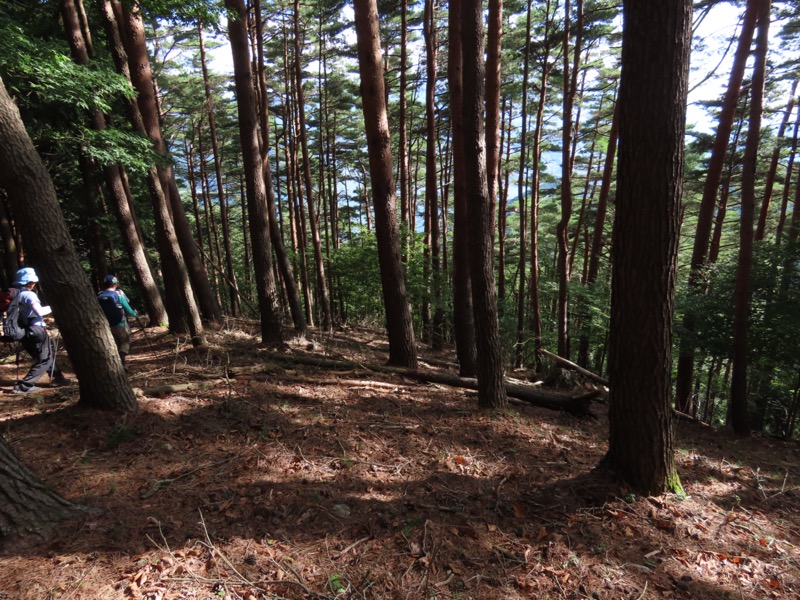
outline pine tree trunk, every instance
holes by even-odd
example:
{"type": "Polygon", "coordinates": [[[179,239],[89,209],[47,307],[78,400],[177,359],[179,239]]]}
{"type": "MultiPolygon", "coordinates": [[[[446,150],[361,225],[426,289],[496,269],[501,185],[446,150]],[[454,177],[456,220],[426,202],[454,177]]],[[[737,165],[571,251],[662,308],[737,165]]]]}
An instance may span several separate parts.
{"type": "MultiPolygon", "coordinates": [[[[154,324],[167,323],[167,316],[161,295],[155,282],[142,240],[136,225],[136,218],[132,201],[123,182],[123,167],[119,165],[105,165],[103,171],[108,195],[118,226],[122,240],[143,295],[150,322],[154,324]]],[[[65,28],[73,59],[77,64],[88,65],[91,53],[89,32],[82,4],[73,0],[64,0],[61,4],[61,16],[65,28]]],[[[96,130],[104,130],[107,124],[104,115],[98,112],[92,117],[90,124],[96,130]]]]}
{"type": "Polygon", "coordinates": [[[400,75],[399,104],[399,143],[399,184],[401,200],[401,222],[404,229],[404,255],[407,262],[412,236],[410,199],[408,134],[407,119],[407,101],[408,37],[408,0],[401,0],[401,8],[400,75]]]}
{"type": "Polygon", "coordinates": [[[671,339],[683,170],[683,153],[689,59],[691,46],[692,0],[665,0],[654,4],[625,0],[620,98],[620,143],[612,262],[613,268],[609,360],[610,397],[609,402],[610,441],[606,462],[638,492],[652,495],[681,489],[675,465],[671,404],[671,339]]]}
{"type": "MultiPolygon", "coordinates": [[[[542,347],[542,331],[541,312],[539,294],[539,247],[538,240],[539,216],[541,146],[542,134],[544,127],[544,112],[548,87],[548,83],[551,67],[550,60],[551,46],[549,41],[545,45],[541,66],[542,70],[533,139],[533,156],[532,161],[533,173],[531,186],[532,190],[530,229],[531,266],[530,289],[530,302],[531,308],[530,327],[533,338],[534,356],[537,371],[541,369],[541,363],[539,351],[542,347]]],[[[555,12],[551,13],[551,0],[547,0],[545,16],[545,39],[549,40],[555,12]]]]}
{"type": "Polygon", "coordinates": [[[798,143],[798,135],[800,131],[800,114],[795,121],[791,146],[784,179],[781,206],[779,220],[776,230],[776,246],[780,247],[785,224],[794,165],[796,158],[798,143]]]}
{"type": "Polygon", "coordinates": [[[94,296],[93,289],[80,264],[57,199],[54,185],[23,124],[20,114],[0,78],[0,187],[6,190],[17,227],[26,243],[27,263],[35,266],[48,294],[66,348],[79,382],[81,405],[124,412],[137,412],[138,406],[128,382],[106,319],[94,296]]]}
{"type": "Polygon", "coordinates": [[[3,438],[0,436],[0,547],[6,550],[17,551],[33,538],[46,539],[58,526],[62,520],[77,516],[81,513],[81,508],[65,500],[45,484],[39,481],[36,477],[13,453],[3,438]]]}
{"type": "Polygon", "coordinates": [[[522,366],[524,350],[526,264],[527,240],[527,218],[525,169],[527,164],[527,96],[530,62],[531,34],[532,0],[528,0],[526,12],[526,37],[523,61],[523,79],[522,84],[520,142],[517,188],[519,222],[518,288],[516,314],[516,336],[514,365],[518,368],[522,366]]]}
{"type": "Polygon", "coordinates": [[[272,344],[282,342],[282,334],[275,282],[273,275],[269,216],[257,132],[258,123],[254,86],[254,79],[251,68],[247,32],[247,14],[243,0],[226,0],[225,5],[231,16],[228,20],[228,30],[232,52],[243,163],[244,168],[253,263],[255,271],[261,322],[262,344],[272,344]]]}
{"type": "Polygon", "coordinates": [[[440,254],[440,240],[437,165],[437,151],[436,147],[437,135],[435,108],[435,100],[438,52],[438,39],[433,0],[425,0],[424,21],[424,36],[426,51],[426,84],[425,103],[426,125],[426,158],[425,197],[430,226],[430,247],[432,304],[431,342],[433,349],[441,349],[443,345],[444,314],[442,304],[442,280],[440,254]]]}
{"type": "MultiPolygon", "coordinates": [[[[727,89],[725,95],[709,163],[698,216],[690,267],[690,286],[697,291],[701,278],[700,273],[706,263],[710,239],[714,209],[725,156],[734,120],[739,95],[757,19],[757,4],[759,0],[747,0],[747,5],[727,89]]],[[[695,328],[693,315],[687,310],[683,323],[683,328],[686,332],[684,339],[681,339],[677,371],[675,404],[678,410],[684,412],[688,404],[694,367],[694,351],[693,344],[690,340],[695,328]]]]}
{"type": "MultiPolygon", "coordinates": [[[[585,282],[587,287],[591,287],[596,282],[598,274],[603,245],[605,224],[610,189],[616,156],[618,136],[620,105],[619,100],[615,98],[615,104],[604,163],[602,179],[595,214],[588,269],[585,282]]],[[[591,314],[588,314],[582,324],[580,338],[577,364],[587,368],[589,362],[589,351],[591,335],[591,314]]]]}
{"type": "MultiPolygon", "coordinates": [[[[501,56],[503,27],[503,0],[490,0],[488,7],[487,55],[486,64],[486,135],[488,183],[490,202],[490,210],[494,220],[496,214],[499,171],[500,143],[500,97],[501,75],[501,56]]],[[[495,232],[493,223],[492,232],[495,232]]]]}
{"type": "Polygon", "coordinates": [[[800,80],[795,79],[792,84],[789,100],[776,136],[776,146],[773,152],[765,184],[765,188],[756,229],[754,240],[759,241],[764,237],[774,183],[781,151],[781,144],[794,107],[795,99],[795,94],[800,80]]]}
{"type": "Polygon", "coordinates": [[[205,46],[202,25],[198,20],[198,31],[201,65],[202,69],[210,135],[211,139],[217,185],[218,201],[220,208],[220,216],[225,257],[225,271],[230,300],[231,314],[235,317],[241,314],[240,298],[236,282],[236,276],[233,264],[230,235],[230,223],[227,200],[222,180],[222,170],[218,139],[216,131],[216,120],[214,114],[205,51],[205,46]]]}
{"type": "MultiPolygon", "coordinates": [[[[120,24],[123,33],[122,39],[128,56],[130,80],[138,94],[137,101],[144,127],[144,132],[151,141],[157,154],[166,159],[169,154],[162,134],[156,95],[155,95],[139,3],[135,3],[128,8],[122,7],[123,20],[120,24]]],[[[169,204],[169,211],[172,223],[184,260],[184,264],[191,281],[192,289],[197,298],[198,306],[203,317],[212,321],[220,321],[222,317],[219,307],[215,301],[208,277],[203,267],[201,259],[180,199],[173,168],[168,161],[157,168],[165,199],[169,204]]]]}
{"type": "Polygon", "coordinates": [[[723,226],[725,221],[728,199],[730,194],[733,176],[735,170],[738,166],[737,153],[741,131],[747,115],[743,113],[739,118],[737,127],[732,141],[727,163],[726,171],[720,187],[720,193],[711,241],[709,246],[708,263],[710,266],[717,262],[720,250],[723,226]]]}
{"type": "Polygon", "coordinates": [[[469,256],[468,218],[465,179],[462,112],[463,104],[461,31],[461,0],[450,0],[449,9],[449,47],[448,63],[453,155],[453,203],[454,213],[453,236],[453,324],[459,369],[459,374],[463,377],[474,377],[476,372],[476,346],[470,277],[469,256]]]}
{"type": "MultiPolygon", "coordinates": [[[[270,231],[270,240],[275,253],[276,265],[285,289],[287,301],[295,330],[300,333],[306,333],[307,325],[301,304],[296,280],[283,241],[277,215],[275,192],[269,159],[269,122],[267,89],[264,70],[263,41],[263,27],[260,9],[260,3],[256,0],[255,5],[256,33],[258,53],[258,77],[262,100],[260,107],[260,113],[262,133],[261,151],[262,155],[262,165],[269,217],[270,231]]],[[[278,149],[276,144],[276,158],[278,155],[278,149]]]]}
{"type": "Polygon", "coordinates": [[[308,149],[307,132],[303,86],[303,78],[301,57],[299,0],[294,0],[294,57],[296,84],[295,95],[297,102],[299,125],[297,132],[299,137],[302,154],[302,170],[308,208],[308,216],[313,248],[320,308],[322,315],[321,328],[326,331],[332,330],[332,316],[328,294],[328,289],[322,253],[320,236],[312,185],[310,157],[308,149]]]}
{"type": "Polygon", "coordinates": [[[731,422],[736,435],[749,435],[750,431],[747,390],[748,321],[750,316],[751,292],[750,281],[754,236],[753,230],[755,206],[755,180],[765,80],[771,0],[754,0],[758,8],[758,30],[751,88],[750,110],[747,136],[742,168],[740,219],[740,244],[734,298],[732,375],[731,388],[731,422]]]}
{"type": "Polygon", "coordinates": [[[483,131],[484,69],[484,32],[481,0],[463,0],[462,8],[464,160],[465,165],[469,218],[471,280],[473,293],[473,304],[477,345],[477,370],[479,407],[483,409],[497,409],[509,406],[503,377],[503,367],[499,333],[496,293],[493,274],[492,245],[492,216],[490,212],[486,164],[485,136],[483,131]]]}
{"type": "Polygon", "coordinates": [[[356,0],[354,5],[358,55],[361,78],[361,91],[373,194],[378,251],[389,342],[389,364],[416,369],[417,361],[412,319],[410,311],[401,259],[400,235],[396,212],[396,194],[392,175],[391,138],[388,122],[381,54],[378,11],[376,0],[356,0]]]}
{"type": "MultiPolygon", "coordinates": [[[[168,203],[155,166],[151,166],[148,170],[146,178],[153,206],[157,242],[162,263],[166,296],[166,310],[168,315],[170,331],[177,333],[189,333],[195,345],[203,342],[203,328],[199,311],[196,304],[183,257],[174,229],[168,203]]],[[[130,69],[119,26],[122,9],[118,2],[110,0],[98,0],[98,5],[105,24],[109,48],[118,71],[130,81],[130,69]]],[[[128,107],[130,121],[136,131],[145,136],[145,126],[136,101],[131,101],[128,107]]]]}

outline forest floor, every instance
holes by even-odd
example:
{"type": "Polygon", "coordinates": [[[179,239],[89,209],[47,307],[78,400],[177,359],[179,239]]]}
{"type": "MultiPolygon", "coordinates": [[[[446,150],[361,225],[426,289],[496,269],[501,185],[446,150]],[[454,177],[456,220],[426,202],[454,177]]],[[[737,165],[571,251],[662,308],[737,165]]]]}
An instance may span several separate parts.
{"type": "MultiPolygon", "coordinates": [[[[602,398],[592,405],[594,420],[529,406],[515,406],[500,414],[479,413],[473,391],[418,383],[402,376],[361,368],[333,370],[273,359],[240,324],[209,335],[209,348],[197,349],[159,329],[135,332],[130,367],[131,384],[140,390],[141,413],[126,417],[78,408],[76,387],[50,390],[36,396],[0,395],[0,431],[15,453],[48,485],[90,510],[83,518],[64,524],[52,540],[8,549],[0,557],[0,599],[255,599],[273,598],[502,599],[799,598],[800,590],[800,445],[761,438],[739,439],[696,423],[677,422],[677,465],[687,496],[638,497],[596,467],[607,447],[607,407],[602,398]]],[[[289,341],[281,351],[287,357],[311,356],[370,364],[386,360],[387,344],[378,332],[356,328],[289,341]]],[[[443,371],[454,356],[422,349],[423,368],[443,371]]],[[[0,386],[9,389],[16,376],[13,356],[0,366],[0,386]]]]}

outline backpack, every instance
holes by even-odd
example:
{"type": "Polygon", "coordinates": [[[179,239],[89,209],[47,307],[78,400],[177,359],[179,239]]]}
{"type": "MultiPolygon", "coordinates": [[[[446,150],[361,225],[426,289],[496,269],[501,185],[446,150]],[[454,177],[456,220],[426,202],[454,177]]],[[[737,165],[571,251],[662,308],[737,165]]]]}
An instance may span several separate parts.
{"type": "Polygon", "coordinates": [[[97,298],[103,311],[111,326],[116,326],[124,320],[124,315],[117,292],[110,290],[104,290],[97,294],[97,298]]]}
{"type": "Polygon", "coordinates": [[[2,322],[3,331],[3,335],[5,339],[16,341],[22,340],[26,336],[26,331],[24,327],[20,326],[19,321],[19,305],[20,297],[19,290],[15,288],[10,288],[7,293],[10,300],[5,310],[5,315],[2,322]]]}

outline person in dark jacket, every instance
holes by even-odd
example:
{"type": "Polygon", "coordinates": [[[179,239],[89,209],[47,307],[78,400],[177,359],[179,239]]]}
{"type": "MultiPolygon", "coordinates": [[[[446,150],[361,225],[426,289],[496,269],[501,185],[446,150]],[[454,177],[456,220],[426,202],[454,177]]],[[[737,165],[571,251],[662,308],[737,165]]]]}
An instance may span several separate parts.
{"type": "Polygon", "coordinates": [[[51,388],[70,384],[71,380],[65,377],[56,364],[56,354],[53,342],[48,334],[43,317],[52,312],[50,306],[42,306],[35,289],[39,279],[34,269],[29,267],[18,270],[14,284],[19,290],[19,324],[25,331],[25,336],[21,341],[22,346],[33,358],[35,362],[26,375],[14,385],[13,392],[25,394],[41,391],[35,384],[46,372],[50,375],[51,388]]]}
{"type": "Polygon", "coordinates": [[[138,318],[138,313],[132,309],[125,294],[119,288],[119,282],[116,276],[108,274],[104,279],[105,289],[98,293],[97,297],[109,322],[112,334],[118,349],[121,361],[125,367],[125,358],[130,352],[131,334],[127,316],[138,318]]]}

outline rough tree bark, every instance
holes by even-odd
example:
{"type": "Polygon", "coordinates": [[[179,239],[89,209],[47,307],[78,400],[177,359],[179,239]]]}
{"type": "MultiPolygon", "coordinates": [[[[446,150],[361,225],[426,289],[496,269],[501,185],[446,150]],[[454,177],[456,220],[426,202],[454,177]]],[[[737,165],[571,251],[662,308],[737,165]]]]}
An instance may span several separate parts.
{"type": "Polygon", "coordinates": [[[67,350],[79,382],[80,405],[124,412],[137,412],[138,405],[129,385],[105,316],[95,298],[91,285],[79,261],[59,205],[53,183],[24,126],[17,108],[0,78],[0,187],[6,190],[16,223],[26,244],[28,264],[35,267],[45,285],[67,350]]]}
{"type": "Polygon", "coordinates": [[[614,231],[609,366],[610,393],[609,402],[610,442],[605,462],[640,493],[652,494],[681,489],[674,462],[674,444],[671,417],[671,339],[683,169],[683,148],[692,16],[692,0],[664,0],[655,4],[625,0],[620,98],[620,137],[614,231]]]}
{"type": "Polygon", "coordinates": [[[258,123],[254,87],[247,33],[247,14],[243,0],[226,0],[225,5],[229,12],[228,29],[233,61],[240,135],[244,167],[253,264],[255,272],[261,323],[262,342],[266,344],[279,343],[282,337],[275,282],[273,277],[268,208],[257,133],[258,123]]]}
{"type": "Polygon", "coordinates": [[[391,138],[388,122],[385,89],[382,65],[378,14],[376,0],[355,0],[354,5],[358,56],[361,79],[361,92],[368,148],[379,259],[389,342],[389,364],[414,368],[418,367],[412,319],[410,311],[401,259],[399,229],[397,221],[395,188],[392,175],[391,138]]]}
{"type": "Polygon", "coordinates": [[[0,436],[0,549],[16,549],[35,538],[45,538],[54,531],[61,521],[80,514],[81,508],[67,501],[46,485],[38,480],[13,453],[4,440],[0,436]]]}
{"type": "Polygon", "coordinates": [[[453,235],[453,326],[460,376],[474,376],[476,372],[476,346],[469,265],[469,255],[468,218],[465,180],[462,109],[463,105],[461,30],[461,0],[450,0],[449,9],[449,44],[448,67],[452,129],[453,167],[453,208],[454,212],[453,235]]]}
{"type": "Polygon", "coordinates": [[[485,137],[483,132],[484,64],[484,32],[481,0],[463,0],[462,8],[464,156],[468,204],[470,215],[470,258],[474,316],[477,342],[477,370],[479,407],[486,409],[508,407],[508,402],[503,377],[502,354],[500,344],[496,293],[493,274],[492,245],[492,217],[490,213],[486,164],[485,137]]]}

